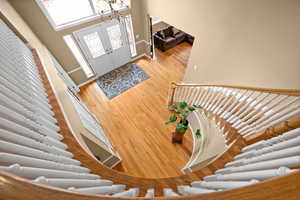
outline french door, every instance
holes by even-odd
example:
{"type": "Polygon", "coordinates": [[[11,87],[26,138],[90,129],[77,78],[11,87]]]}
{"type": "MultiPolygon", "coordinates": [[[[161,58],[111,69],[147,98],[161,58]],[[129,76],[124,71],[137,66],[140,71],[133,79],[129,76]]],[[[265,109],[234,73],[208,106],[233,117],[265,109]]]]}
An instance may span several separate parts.
{"type": "Polygon", "coordinates": [[[89,63],[98,76],[105,74],[131,61],[131,56],[130,47],[127,40],[126,31],[123,23],[116,19],[108,21],[74,32],[74,35],[86,58],[89,63]]]}

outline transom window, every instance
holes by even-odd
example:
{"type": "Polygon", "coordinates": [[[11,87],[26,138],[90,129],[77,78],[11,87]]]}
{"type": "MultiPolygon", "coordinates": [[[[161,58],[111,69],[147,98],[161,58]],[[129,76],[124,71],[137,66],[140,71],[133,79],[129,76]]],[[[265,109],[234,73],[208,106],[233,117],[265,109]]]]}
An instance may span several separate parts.
{"type": "Polygon", "coordinates": [[[116,11],[126,10],[126,9],[130,8],[131,4],[131,0],[36,0],[36,1],[44,13],[55,30],[59,30],[90,21],[100,16],[109,15],[116,11]]]}

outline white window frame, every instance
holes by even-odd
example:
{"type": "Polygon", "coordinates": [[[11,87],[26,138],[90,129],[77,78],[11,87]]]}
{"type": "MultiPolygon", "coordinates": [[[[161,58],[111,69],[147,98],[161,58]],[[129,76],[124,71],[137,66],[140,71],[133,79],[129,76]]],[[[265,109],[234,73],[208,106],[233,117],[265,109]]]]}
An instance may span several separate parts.
{"type": "Polygon", "coordinates": [[[77,43],[72,34],[68,35],[65,35],[63,38],[66,44],[69,48],[75,58],[79,64],[80,66],[80,68],[74,69],[76,70],[71,72],[74,72],[78,70],[76,69],[82,69],[88,79],[89,79],[95,76],[96,75],[93,69],[88,62],[78,46],[77,43]],[[88,71],[90,72],[87,72],[88,71]]]}
{"type": "Polygon", "coordinates": [[[130,47],[131,55],[132,58],[138,55],[136,46],[135,34],[133,24],[132,18],[131,14],[127,14],[129,15],[125,15],[123,21],[124,19],[124,24],[126,28],[126,33],[128,42],[130,47]],[[128,18],[130,21],[129,27],[127,26],[126,21],[128,18]],[[132,38],[133,41],[129,41],[129,36],[128,34],[130,34],[132,38]],[[131,33],[128,33],[128,27],[130,32],[131,33]]]}
{"type": "MultiPolygon", "coordinates": [[[[89,1],[91,8],[94,14],[90,16],[84,17],[83,18],[72,21],[66,23],[61,25],[57,25],[52,18],[47,10],[47,9],[40,0],[35,0],[38,5],[44,14],[55,31],[58,31],[73,27],[84,23],[90,22],[103,17],[109,16],[113,14],[112,12],[103,13],[103,14],[97,12],[92,1],[93,0],[86,0],[89,1]]],[[[117,11],[120,12],[125,11],[130,9],[130,7],[126,7],[119,10],[117,11]]],[[[131,6],[131,3],[130,4],[131,6]]]]}

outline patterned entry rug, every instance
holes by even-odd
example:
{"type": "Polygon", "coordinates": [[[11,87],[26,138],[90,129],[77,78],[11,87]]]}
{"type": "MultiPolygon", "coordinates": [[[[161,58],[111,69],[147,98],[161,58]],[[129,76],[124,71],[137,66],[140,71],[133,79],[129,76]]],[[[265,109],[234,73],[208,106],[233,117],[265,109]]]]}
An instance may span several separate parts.
{"type": "Polygon", "coordinates": [[[111,99],[119,95],[129,89],[149,78],[151,77],[141,68],[136,64],[127,64],[108,73],[100,77],[97,81],[98,86],[100,87],[109,99],[111,99]]]}

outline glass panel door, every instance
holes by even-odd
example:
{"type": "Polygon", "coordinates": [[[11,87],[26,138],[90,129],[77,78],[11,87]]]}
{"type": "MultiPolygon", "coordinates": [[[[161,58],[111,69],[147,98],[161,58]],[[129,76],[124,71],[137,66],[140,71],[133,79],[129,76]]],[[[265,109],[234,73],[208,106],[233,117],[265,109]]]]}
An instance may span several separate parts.
{"type": "Polygon", "coordinates": [[[116,19],[114,19],[94,26],[79,30],[73,33],[78,42],[82,50],[88,61],[98,76],[100,76],[130,62],[131,60],[131,53],[127,36],[125,28],[125,24],[123,20],[120,21],[116,19]]]}
{"type": "Polygon", "coordinates": [[[122,35],[120,27],[120,24],[115,24],[117,25],[113,25],[107,28],[107,33],[109,37],[109,40],[111,44],[112,48],[112,50],[116,50],[122,47],[123,45],[122,35]]]}
{"type": "Polygon", "coordinates": [[[92,57],[92,58],[96,58],[105,54],[107,54],[106,53],[103,46],[102,42],[99,36],[98,32],[95,32],[88,34],[83,37],[84,40],[92,57]]]}
{"type": "Polygon", "coordinates": [[[103,37],[103,34],[101,30],[103,25],[99,24],[94,26],[93,26],[74,32],[74,35],[83,53],[91,66],[96,73],[97,76],[100,76],[112,70],[113,63],[110,57],[110,46],[107,45],[107,39],[103,37]]]}
{"type": "Polygon", "coordinates": [[[131,53],[128,40],[127,35],[125,28],[125,24],[123,19],[121,20],[114,19],[103,23],[103,30],[102,28],[103,37],[107,39],[104,40],[107,42],[107,46],[109,46],[109,53],[111,56],[113,60],[113,69],[117,68],[131,61],[131,53]]]}

